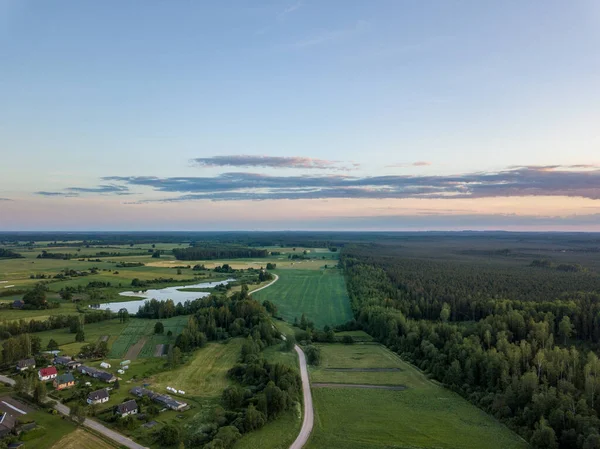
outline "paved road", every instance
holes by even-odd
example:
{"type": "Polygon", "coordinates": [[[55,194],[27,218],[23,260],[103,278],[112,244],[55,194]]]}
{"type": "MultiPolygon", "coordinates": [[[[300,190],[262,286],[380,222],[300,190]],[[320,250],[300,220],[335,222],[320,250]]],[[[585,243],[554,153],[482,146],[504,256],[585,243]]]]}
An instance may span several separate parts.
{"type": "MultiPolygon", "coordinates": [[[[91,419],[86,419],[83,425],[101,434],[123,446],[133,449],[147,449],[146,447],[139,444],[121,434],[118,433],[91,419]]],[[[62,414],[68,416],[70,412],[70,408],[58,402],[55,406],[57,411],[62,414]]]]}
{"type": "Polygon", "coordinates": [[[312,431],[314,420],[314,415],[311,391],[308,374],[305,354],[297,344],[294,349],[298,354],[299,358],[302,384],[304,400],[304,420],[299,435],[289,449],[301,449],[307,442],[312,431]]]}
{"type": "Polygon", "coordinates": [[[6,376],[0,375],[0,382],[3,383],[7,384],[11,386],[14,386],[16,382],[12,379],[6,376]]]}

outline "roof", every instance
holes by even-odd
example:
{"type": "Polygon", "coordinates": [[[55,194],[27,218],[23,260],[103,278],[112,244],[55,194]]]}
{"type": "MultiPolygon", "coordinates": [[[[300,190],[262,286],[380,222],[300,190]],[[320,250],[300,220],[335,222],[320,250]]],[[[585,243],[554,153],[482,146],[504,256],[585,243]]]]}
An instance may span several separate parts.
{"type": "Polygon", "coordinates": [[[27,359],[19,360],[17,363],[17,367],[22,368],[32,366],[36,365],[35,364],[35,360],[32,358],[27,359]]]}
{"type": "Polygon", "coordinates": [[[74,376],[70,373],[65,373],[67,374],[59,375],[56,380],[58,384],[62,384],[67,383],[74,382],[75,380],[74,376]]]}
{"type": "Polygon", "coordinates": [[[20,308],[24,306],[24,302],[21,300],[15,300],[12,306],[16,308],[20,308]]]}
{"type": "Polygon", "coordinates": [[[54,360],[54,362],[60,364],[64,364],[68,363],[72,361],[72,358],[69,356],[56,356],[54,360]]]}
{"type": "Polygon", "coordinates": [[[8,413],[4,412],[3,414],[0,414],[0,427],[3,427],[10,430],[14,428],[16,423],[16,421],[14,417],[8,413]]]}
{"type": "Polygon", "coordinates": [[[22,442],[14,442],[16,443],[11,443],[6,447],[9,449],[19,449],[23,447],[24,445],[24,443],[22,442]]]}
{"type": "Polygon", "coordinates": [[[112,374],[107,372],[102,371],[98,371],[97,374],[97,378],[98,378],[105,381],[113,380],[112,379],[116,377],[112,374]]]}
{"type": "Polygon", "coordinates": [[[127,413],[138,409],[138,406],[135,400],[129,400],[117,406],[117,412],[120,414],[127,413]]]}
{"type": "Polygon", "coordinates": [[[44,377],[57,374],[57,370],[56,367],[46,367],[48,368],[43,368],[39,370],[39,372],[40,376],[44,377]]]}
{"type": "Polygon", "coordinates": [[[109,397],[109,393],[106,389],[102,389],[90,393],[87,398],[94,401],[96,400],[100,400],[109,397]]]}

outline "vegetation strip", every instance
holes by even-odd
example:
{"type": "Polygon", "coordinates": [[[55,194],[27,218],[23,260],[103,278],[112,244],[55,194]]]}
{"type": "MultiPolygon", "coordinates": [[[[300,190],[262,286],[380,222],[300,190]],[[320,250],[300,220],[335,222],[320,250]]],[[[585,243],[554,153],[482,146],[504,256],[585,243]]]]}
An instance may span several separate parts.
{"type": "Polygon", "coordinates": [[[394,390],[406,390],[407,388],[406,386],[398,385],[388,385],[354,384],[330,383],[312,383],[312,388],[352,388],[371,389],[394,390]]]}

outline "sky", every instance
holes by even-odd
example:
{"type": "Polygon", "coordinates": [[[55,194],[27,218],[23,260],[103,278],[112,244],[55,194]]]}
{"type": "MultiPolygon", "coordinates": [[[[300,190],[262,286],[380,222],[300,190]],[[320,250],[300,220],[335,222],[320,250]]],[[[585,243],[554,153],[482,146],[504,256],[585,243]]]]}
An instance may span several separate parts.
{"type": "Polygon", "coordinates": [[[504,1],[314,0],[194,1],[116,0],[64,2],[58,1],[0,0],[0,230],[453,230],[600,231],[600,2],[593,0],[504,1]]]}

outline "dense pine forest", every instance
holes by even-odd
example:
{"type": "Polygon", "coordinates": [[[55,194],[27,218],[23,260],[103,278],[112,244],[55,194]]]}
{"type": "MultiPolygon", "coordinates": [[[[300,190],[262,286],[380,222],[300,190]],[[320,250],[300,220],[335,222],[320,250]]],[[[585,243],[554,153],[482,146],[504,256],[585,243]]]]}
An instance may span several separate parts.
{"type": "Polygon", "coordinates": [[[592,449],[600,447],[600,361],[596,354],[600,337],[600,276],[592,270],[556,270],[553,264],[532,263],[538,256],[522,254],[510,259],[511,252],[474,254],[440,249],[419,254],[413,247],[404,248],[400,245],[348,245],[342,253],[340,264],[344,267],[357,327],[362,327],[390,348],[472,402],[504,422],[519,433],[536,448],[592,449]]]}

